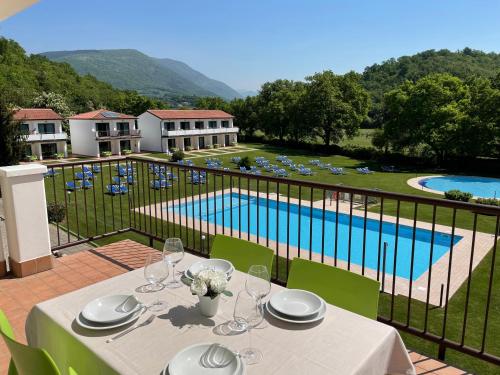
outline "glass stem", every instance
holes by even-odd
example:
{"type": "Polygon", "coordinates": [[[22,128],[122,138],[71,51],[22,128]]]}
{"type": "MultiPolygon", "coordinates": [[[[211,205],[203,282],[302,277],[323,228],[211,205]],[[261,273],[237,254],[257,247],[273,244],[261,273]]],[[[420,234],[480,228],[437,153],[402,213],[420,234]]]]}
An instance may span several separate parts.
{"type": "Polygon", "coordinates": [[[176,264],[174,262],[172,265],[173,270],[172,268],[172,278],[174,283],[176,282],[176,278],[175,269],[176,264]]]}
{"type": "Polygon", "coordinates": [[[249,340],[249,348],[252,348],[251,330],[253,328],[249,327],[247,328],[249,340]]]}

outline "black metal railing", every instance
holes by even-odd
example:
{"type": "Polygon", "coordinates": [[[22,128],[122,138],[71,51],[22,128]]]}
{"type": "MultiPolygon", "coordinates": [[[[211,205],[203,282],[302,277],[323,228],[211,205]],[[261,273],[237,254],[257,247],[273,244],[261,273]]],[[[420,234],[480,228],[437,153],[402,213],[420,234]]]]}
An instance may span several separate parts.
{"type": "Polygon", "coordinates": [[[496,365],[500,365],[500,346],[497,339],[500,319],[497,313],[500,305],[499,274],[496,269],[500,214],[500,207],[489,206],[404,194],[239,172],[228,169],[215,169],[136,157],[127,157],[99,161],[51,164],[46,180],[47,200],[62,203],[66,216],[62,222],[54,224],[57,234],[56,252],[66,247],[131,231],[148,237],[151,243],[171,237],[181,238],[187,250],[207,257],[214,235],[223,234],[253,241],[273,249],[277,255],[273,270],[273,282],[286,284],[290,262],[295,257],[302,257],[344,268],[378,280],[382,284],[378,319],[418,338],[427,340],[436,346],[439,358],[444,359],[446,350],[451,349],[496,365]]]}

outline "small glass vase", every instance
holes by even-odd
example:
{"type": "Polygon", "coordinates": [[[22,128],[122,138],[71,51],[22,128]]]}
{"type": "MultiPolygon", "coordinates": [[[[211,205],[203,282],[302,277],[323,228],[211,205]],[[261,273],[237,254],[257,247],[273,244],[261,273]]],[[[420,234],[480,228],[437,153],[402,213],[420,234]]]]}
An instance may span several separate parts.
{"type": "Polygon", "coordinates": [[[199,298],[199,308],[202,315],[208,317],[212,317],[216,315],[218,311],[220,296],[221,295],[217,295],[214,299],[208,296],[198,296],[199,298]]]}

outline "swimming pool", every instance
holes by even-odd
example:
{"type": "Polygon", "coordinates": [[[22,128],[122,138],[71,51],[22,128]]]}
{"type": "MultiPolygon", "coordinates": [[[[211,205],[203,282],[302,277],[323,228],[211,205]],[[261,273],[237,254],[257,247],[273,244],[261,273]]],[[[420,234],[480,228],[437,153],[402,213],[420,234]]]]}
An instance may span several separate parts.
{"type": "Polygon", "coordinates": [[[430,177],[419,180],[419,184],[429,189],[445,192],[451,190],[456,189],[473,194],[474,197],[491,198],[500,198],[500,179],[474,176],[455,176],[442,176],[430,177]]]}
{"type": "MultiPolygon", "coordinates": [[[[233,233],[239,233],[241,219],[242,238],[246,238],[242,233],[248,233],[249,227],[248,214],[250,214],[250,234],[259,236],[264,238],[269,233],[269,239],[274,241],[278,238],[280,243],[286,244],[288,232],[290,246],[299,247],[299,222],[300,224],[300,248],[321,254],[323,247],[325,256],[334,257],[336,234],[336,212],[325,211],[324,234],[324,248],[322,244],[323,220],[323,209],[312,208],[312,239],[310,235],[311,219],[310,207],[300,207],[296,204],[290,204],[290,214],[288,219],[286,202],[279,202],[279,208],[276,200],[261,198],[234,193],[230,198],[230,194],[224,194],[224,202],[221,194],[212,197],[199,199],[195,197],[192,203],[190,199],[185,203],[169,207],[170,215],[181,215],[190,217],[199,218],[200,212],[202,220],[213,224],[222,225],[223,216],[227,235],[231,226],[231,215],[233,233]],[[259,214],[259,225],[257,229],[257,207],[259,214]]],[[[396,270],[396,275],[409,280],[411,272],[411,262],[413,227],[403,225],[399,225],[396,270]]],[[[415,280],[428,270],[431,244],[431,231],[417,228],[415,235],[415,247],[412,279],[415,280]]],[[[367,219],[366,234],[365,267],[377,270],[379,255],[379,220],[367,219]]],[[[361,265],[363,256],[363,233],[364,221],[363,217],[352,215],[351,251],[351,263],[361,265]]],[[[396,225],[389,222],[383,222],[382,231],[382,248],[384,242],[388,242],[385,270],[387,274],[393,274],[393,270],[396,236],[396,225]]],[[[348,261],[349,214],[339,213],[338,224],[337,258],[344,261],[348,261]]],[[[450,249],[451,235],[435,231],[432,265],[450,249]]],[[[454,241],[455,245],[462,237],[455,235],[454,241]]]]}

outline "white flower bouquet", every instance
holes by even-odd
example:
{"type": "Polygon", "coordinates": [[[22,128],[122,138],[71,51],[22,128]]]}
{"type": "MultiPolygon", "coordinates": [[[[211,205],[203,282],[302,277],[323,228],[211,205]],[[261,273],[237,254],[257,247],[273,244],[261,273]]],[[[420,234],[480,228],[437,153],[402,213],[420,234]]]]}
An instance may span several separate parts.
{"type": "Polygon", "coordinates": [[[193,295],[197,295],[200,297],[206,296],[212,299],[216,298],[219,295],[226,292],[226,288],[228,282],[226,273],[210,269],[206,269],[199,272],[194,278],[191,284],[190,289],[193,295]]]}

